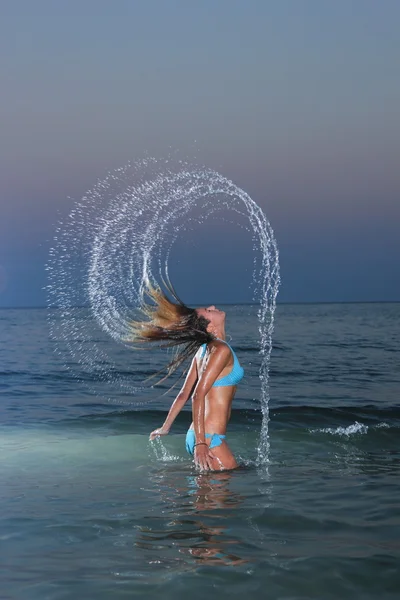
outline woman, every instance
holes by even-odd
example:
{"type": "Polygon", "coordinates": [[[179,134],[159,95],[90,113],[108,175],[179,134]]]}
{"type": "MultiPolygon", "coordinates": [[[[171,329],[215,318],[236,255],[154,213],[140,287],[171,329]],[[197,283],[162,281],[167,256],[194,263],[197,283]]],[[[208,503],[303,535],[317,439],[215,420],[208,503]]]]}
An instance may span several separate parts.
{"type": "Polygon", "coordinates": [[[150,434],[150,440],[168,434],[175,419],[189,398],[192,397],[192,407],[193,421],[186,435],[186,449],[194,458],[196,466],[201,470],[212,470],[235,469],[238,465],[226,441],[226,430],[236,389],[236,384],[243,378],[243,370],[234,352],[225,340],[225,313],[215,307],[193,309],[186,306],[179,298],[169,282],[166,286],[176,302],[171,301],[159,288],[155,288],[147,283],[147,294],[153,302],[152,306],[146,304],[141,308],[149,320],[132,323],[134,334],[134,341],[161,341],[164,347],[178,346],[178,351],[167,367],[168,375],[175,370],[188,358],[193,358],[184,383],[172,405],[163,426],[150,434]]]}

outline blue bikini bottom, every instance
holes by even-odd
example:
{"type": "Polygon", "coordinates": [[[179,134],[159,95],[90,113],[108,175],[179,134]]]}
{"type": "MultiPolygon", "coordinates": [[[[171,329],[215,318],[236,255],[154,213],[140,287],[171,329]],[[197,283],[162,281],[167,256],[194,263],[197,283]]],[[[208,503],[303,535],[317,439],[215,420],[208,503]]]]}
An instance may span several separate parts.
{"type": "MultiPolygon", "coordinates": [[[[189,454],[192,455],[194,454],[194,446],[196,442],[195,433],[193,429],[188,429],[186,437],[186,449],[189,454]]],[[[217,446],[221,445],[226,436],[224,435],[213,433],[215,434],[206,433],[205,436],[207,438],[212,438],[209,447],[210,449],[217,446]]]]}

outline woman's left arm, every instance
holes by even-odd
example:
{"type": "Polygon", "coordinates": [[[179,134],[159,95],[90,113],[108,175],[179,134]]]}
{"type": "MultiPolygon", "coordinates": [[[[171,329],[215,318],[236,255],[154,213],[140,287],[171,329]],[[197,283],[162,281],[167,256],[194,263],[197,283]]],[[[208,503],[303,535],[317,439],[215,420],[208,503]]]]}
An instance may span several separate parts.
{"type": "Polygon", "coordinates": [[[153,431],[150,435],[150,441],[161,435],[167,435],[175,419],[189,398],[197,381],[197,368],[196,357],[194,357],[184,383],[181,389],[173,403],[169,411],[166,419],[162,427],[153,431]]]}

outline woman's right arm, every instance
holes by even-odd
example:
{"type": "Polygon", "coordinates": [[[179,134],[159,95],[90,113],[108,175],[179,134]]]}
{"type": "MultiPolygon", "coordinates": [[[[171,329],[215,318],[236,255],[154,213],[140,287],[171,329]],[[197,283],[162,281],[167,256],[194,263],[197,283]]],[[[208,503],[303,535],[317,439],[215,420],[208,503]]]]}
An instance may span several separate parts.
{"type": "Polygon", "coordinates": [[[210,354],[205,367],[202,372],[193,394],[193,402],[192,406],[193,418],[193,423],[196,440],[194,458],[196,466],[203,470],[207,470],[212,469],[212,460],[213,456],[206,442],[205,435],[205,398],[216,380],[229,360],[231,352],[228,345],[219,341],[215,341],[210,344],[210,354]]]}
{"type": "Polygon", "coordinates": [[[191,395],[198,379],[196,357],[194,357],[184,383],[169,411],[166,419],[162,427],[153,431],[150,435],[150,441],[161,435],[167,435],[174,421],[191,395]]]}

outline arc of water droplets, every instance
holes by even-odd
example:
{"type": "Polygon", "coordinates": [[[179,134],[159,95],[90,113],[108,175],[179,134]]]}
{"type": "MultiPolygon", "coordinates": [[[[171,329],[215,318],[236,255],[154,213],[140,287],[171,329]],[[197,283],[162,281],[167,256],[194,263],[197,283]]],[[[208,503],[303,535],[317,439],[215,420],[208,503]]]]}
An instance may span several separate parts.
{"type": "MultiPolygon", "coordinates": [[[[88,323],[95,321],[102,331],[124,346],[130,333],[129,321],[132,317],[132,308],[141,305],[146,280],[158,280],[165,272],[168,276],[168,260],[172,246],[182,230],[190,223],[201,223],[214,212],[230,210],[247,216],[253,232],[254,248],[259,258],[255,258],[253,277],[253,294],[259,305],[260,350],[262,357],[260,372],[263,421],[259,450],[259,463],[268,455],[268,406],[269,402],[268,377],[276,299],[280,280],[277,244],[271,227],[262,210],[246,192],[214,170],[195,167],[182,162],[171,167],[167,161],[161,163],[155,159],[147,159],[111,172],[104,180],[97,183],[72,210],[66,223],[58,228],[47,267],[49,278],[48,287],[50,330],[61,355],[67,350],[85,371],[79,375],[96,391],[96,384],[116,386],[133,396],[149,388],[142,382],[133,385],[131,373],[121,374],[107,353],[107,346],[102,339],[95,339],[88,323]],[[75,307],[89,304],[90,318],[83,316],[75,307]]],[[[134,399],[131,404],[144,403],[134,399]]]]}

